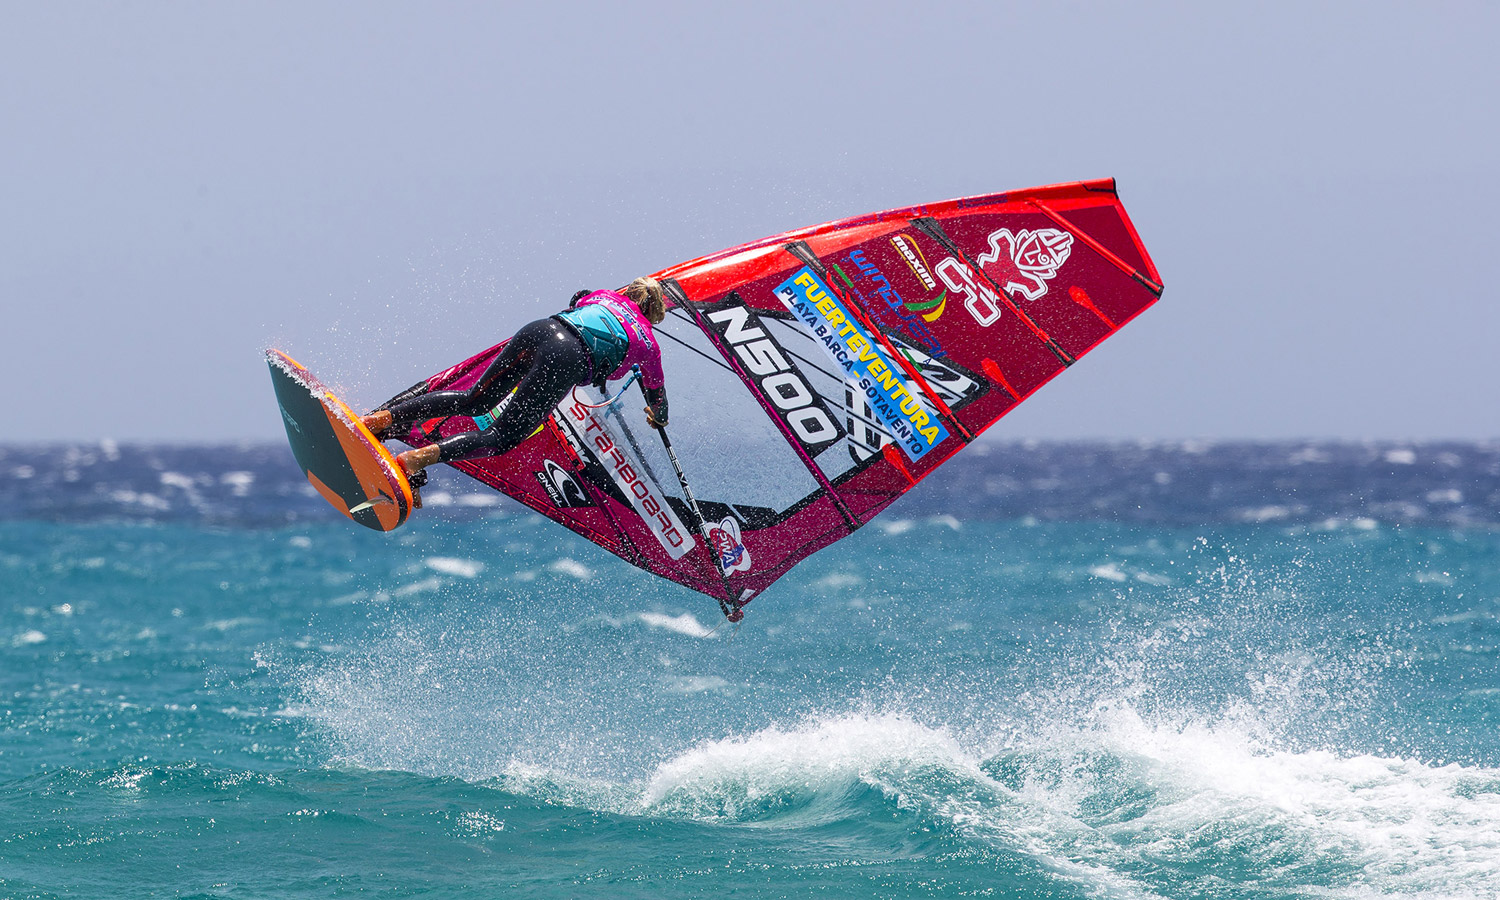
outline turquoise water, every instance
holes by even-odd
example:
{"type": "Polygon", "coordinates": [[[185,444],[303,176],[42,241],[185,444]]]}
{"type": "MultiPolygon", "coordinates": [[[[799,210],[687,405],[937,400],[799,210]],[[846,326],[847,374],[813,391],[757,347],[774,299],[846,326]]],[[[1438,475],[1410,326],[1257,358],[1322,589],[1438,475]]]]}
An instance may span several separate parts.
{"type": "Polygon", "coordinates": [[[711,601],[644,575],[548,522],[495,509],[461,519],[438,508],[388,537],[324,517],[250,527],[99,515],[0,521],[0,897],[701,897],[1492,897],[1500,880],[1500,532],[1492,526],[1414,526],[1371,517],[1177,523],[958,517],[906,506],[804,564],[753,605],[739,630],[720,629],[711,601]]]}

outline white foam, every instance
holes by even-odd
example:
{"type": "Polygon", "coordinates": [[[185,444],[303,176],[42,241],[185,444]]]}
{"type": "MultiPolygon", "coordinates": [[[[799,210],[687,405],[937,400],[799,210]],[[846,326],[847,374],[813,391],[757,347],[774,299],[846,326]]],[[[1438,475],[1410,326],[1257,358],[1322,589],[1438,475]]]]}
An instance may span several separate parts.
{"type": "Polygon", "coordinates": [[[498,495],[474,493],[461,495],[457,498],[456,503],[459,507],[482,508],[497,507],[501,502],[498,495]]]}
{"type": "Polygon", "coordinates": [[[554,573],[566,575],[581,580],[590,580],[593,576],[593,572],[583,564],[567,557],[549,563],[546,568],[554,573]]]}
{"type": "Polygon", "coordinates": [[[858,585],[863,583],[863,578],[855,574],[838,572],[830,574],[819,579],[813,583],[813,587],[826,590],[836,589],[858,585]]]}
{"type": "Polygon", "coordinates": [[[640,803],[645,812],[714,820],[745,820],[792,811],[798,819],[846,815],[839,803],[859,783],[882,793],[894,808],[956,830],[982,842],[1021,850],[1066,878],[1116,893],[1151,897],[1136,885],[1095,862],[1071,858],[1079,840],[1087,840],[1089,830],[1067,819],[1016,803],[1013,794],[983,771],[976,756],[966,750],[945,730],[928,727],[900,714],[838,716],[813,720],[789,731],[774,726],[744,737],[733,737],[701,743],[657,767],[643,790],[640,803]]]}
{"type": "Polygon", "coordinates": [[[12,644],[15,646],[23,646],[39,644],[46,641],[47,637],[42,631],[31,629],[20,633],[13,638],[12,644]]]}
{"type": "Polygon", "coordinates": [[[907,532],[914,528],[915,524],[912,520],[904,519],[895,519],[887,521],[878,521],[877,525],[887,536],[898,536],[907,532]]]}
{"type": "Polygon", "coordinates": [[[139,505],[151,510],[164,511],[170,509],[170,503],[164,499],[156,495],[148,493],[139,493],[129,490],[120,490],[110,493],[110,499],[116,502],[129,505],[139,505]]]}
{"type": "Polygon", "coordinates": [[[1214,883],[1185,856],[1186,848],[1210,842],[1249,874],[1244,886],[1269,895],[1294,894],[1298,869],[1331,863],[1362,873],[1359,881],[1325,892],[1332,896],[1483,897],[1500,881],[1500,770],[1316,749],[1288,750],[1268,745],[1251,708],[1217,722],[1149,722],[1124,701],[1111,701],[1085,716],[1057,716],[1028,736],[1007,735],[997,749],[1006,769],[1023,782],[1015,793],[990,776],[981,754],[945,731],[897,714],[818,717],[793,728],[776,727],[701,743],[656,766],[641,791],[640,808],[648,814],[745,821],[816,807],[834,807],[858,783],[877,789],[898,808],[952,827],[973,839],[1018,850],[1092,889],[1154,897],[1153,886],[1175,880],[1201,894],[1214,883]],[[1158,871],[1167,882],[1125,874],[1158,871]]]}
{"type": "MultiPolygon", "coordinates": [[[[1291,751],[1267,748],[1255,731],[1231,722],[1216,724],[1150,724],[1122,704],[1068,737],[1061,728],[1040,741],[1045,752],[1066,758],[1101,752],[1134,762],[1126,767],[1152,788],[1157,800],[1143,817],[1102,829],[1114,845],[1144,862],[1211,830],[1226,845],[1264,846],[1267,856],[1291,851],[1310,860],[1326,856],[1355,860],[1384,892],[1472,896],[1471,891],[1500,882],[1500,770],[1466,768],[1455,764],[1431,766],[1412,760],[1360,754],[1342,755],[1326,750],[1291,751]]],[[[1061,781],[1052,773],[1031,782],[1023,795],[1062,814],[1078,815],[1102,775],[1064,765],[1061,781]]]]}
{"type": "Polygon", "coordinates": [[[637,614],[638,619],[648,626],[654,628],[659,628],[697,638],[707,638],[713,636],[713,631],[707,628],[690,613],[686,613],[673,617],[662,613],[650,612],[642,612],[637,614]]]}
{"type": "Polygon", "coordinates": [[[729,686],[729,682],[720,676],[682,676],[666,679],[664,685],[669,692],[683,694],[693,694],[721,690],[729,686]]]}
{"type": "Polygon", "coordinates": [[[745,737],[731,737],[702,743],[657,767],[644,789],[642,803],[648,808],[666,805],[678,813],[708,817],[734,814],[735,794],[750,799],[777,791],[829,789],[856,780],[861,772],[888,765],[900,767],[926,763],[961,769],[979,780],[986,777],[947,734],[919,725],[906,717],[892,716],[848,716],[812,721],[792,731],[771,727],[745,737]]]}
{"type": "Polygon", "coordinates": [[[1291,455],[1288,461],[1294,465],[1310,463],[1326,463],[1331,460],[1331,456],[1323,450],[1315,446],[1309,446],[1301,449],[1291,455]]]}
{"type": "Polygon", "coordinates": [[[451,557],[429,557],[423,561],[427,567],[442,574],[446,574],[471,579],[476,577],[484,570],[484,564],[477,561],[451,557]]]}
{"type": "Polygon", "coordinates": [[[1122,582],[1128,580],[1128,575],[1120,569],[1116,563],[1111,562],[1091,567],[1087,572],[1094,577],[1117,582],[1122,582]]]}
{"type": "Polygon", "coordinates": [[[230,487],[232,495],[238,497],[244,497],[248,496],[250,488],[253,484],[255,479],[254,473],[249,471],[233,471],[222,474],[219,479],[221,483],[230,487]]]}
{"type": "Polygon", "coordinates": [[[250,617],[237,617],[210,621],[202,627],[224,632],[247,625],[255,623],[260,620],[250,617]]]}
{"type": "Polygon", "coordinates": [[[1472,609],[1449,615],[1441,615],[1435,617],[1430,621],[1434,624],[1453,624],[1470,621],[1489,619],[1495,617],[1492,612],[1482,609],[1472,609]]]}
{"type": "Polygon", "coordinates": [[[420,593],[437,590],[442,587],[443,583],[438,577],[432,577],[402,586],[391,591],[392,597],[405,597],[420,593]]]}
{"type": "Polygon", "coordinates": [[[1385,453],[1383,458],[1388,463],[1396,465],[1413,465],[1416,461],[1416,455],[1414,451],[1409,449],[1393,449],[1385,453]]]}
{"type": "Polygon", "coordinates": [[[1251,523],[1261,523],[1284,520],[1291,516],[1291,510],[1287,507],[1279,505],[1269,505],[1261,507],[1245,509],[1238,512],[1237,517],[1240,521],[1251,523]]]}
{"type": "Polygon", "coordinates": [[[196,487],[195,481],[192,477],[175,472],[169,471],[165,471],[160,474],[159,479],[161,484],[165,487],[174,487],[186,491],[193,491],[196,487]]]}

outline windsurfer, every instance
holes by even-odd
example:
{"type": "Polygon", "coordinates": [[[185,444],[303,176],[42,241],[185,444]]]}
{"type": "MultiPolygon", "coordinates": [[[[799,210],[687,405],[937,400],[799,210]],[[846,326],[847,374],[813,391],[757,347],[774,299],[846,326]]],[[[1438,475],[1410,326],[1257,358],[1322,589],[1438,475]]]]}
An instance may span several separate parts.
{"type": "Polygon", "coordinates": [[[413,396],[400,395],[363,417],[364,424],[379,438],[399,435],[418,423],[442,416],[473,416],[478,430],[464,431],[400,454],[397,459],[416,487],[424,483],[423,470],[434,463],[459,460],[485,448],[503,455],[534,433],[573,387],[592,383],[602,388],[605,381],[623,377],[637,364],[649,406],[645,410],[648,423],[657,428],[667,425],[668,413],[660,349],[651,327],[665,318],[663,290],[656,278],[642,277],[618,291],[578,291],[567,310],[522,327],[472,386],[462,390],[424,392],[413,396]]]}

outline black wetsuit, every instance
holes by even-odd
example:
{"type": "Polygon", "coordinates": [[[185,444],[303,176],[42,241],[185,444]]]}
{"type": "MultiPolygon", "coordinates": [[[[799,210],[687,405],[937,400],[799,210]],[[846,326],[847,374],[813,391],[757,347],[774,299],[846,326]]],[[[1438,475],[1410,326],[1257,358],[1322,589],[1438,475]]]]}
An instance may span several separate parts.
{"type": "Polygon", "coordinates": [[[395,436],[428,419],[450,415],[479,416],[488,413],[514,390],[515,396],[487,429],[468,431],[437,441],[442,463],[462,458],[486,447],[502,454],[512,449],[533,433],[573,387],[594,381],[594,365],[591,352],[577,332],[555,317],[532,322],[520,329],[474,385],[466,390],[430,392],[390,405],[393,421],[387,433],[395,436]]]}

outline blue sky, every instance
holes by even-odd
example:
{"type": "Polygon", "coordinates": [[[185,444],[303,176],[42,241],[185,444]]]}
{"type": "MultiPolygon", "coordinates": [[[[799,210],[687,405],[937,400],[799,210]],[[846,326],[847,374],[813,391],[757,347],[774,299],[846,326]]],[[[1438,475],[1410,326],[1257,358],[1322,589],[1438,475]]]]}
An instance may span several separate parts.
{"type": "Polygon", "coordinates": [[[894,206],[1061,181],[1112,176],[1167,284],[1163,301],[993,429],[1003,438],[1496,438],[1496,241],[1497,6],[1477,3],[1047,4],[779,3],[749,5],[266,3],[6,4],[0,12],[0,289],[10,350],[0,360],[15,424],[7,440],[278,440],[281,432],[259,350],[278,345],[367,405],[559,308],[577,287],[619,284],[640,273],[785,229],[894,206]]]}

